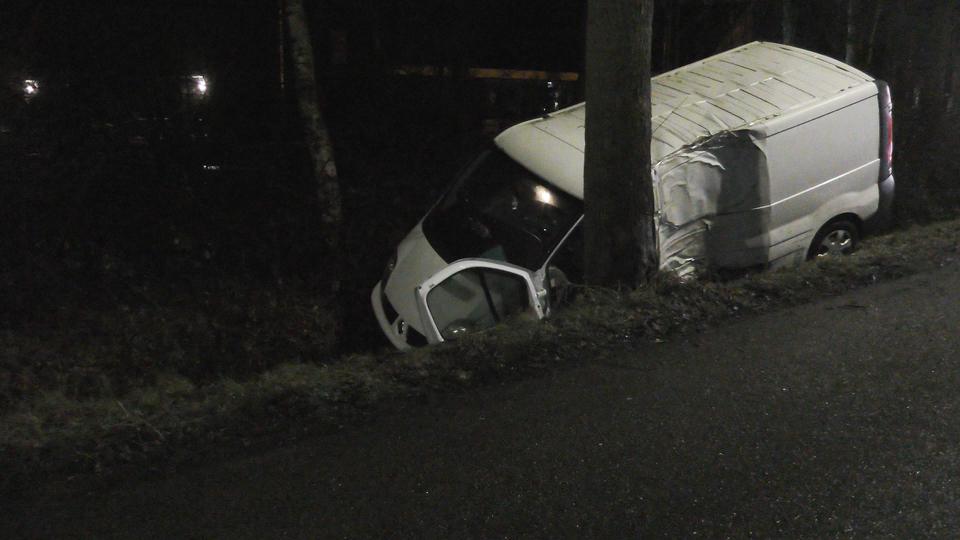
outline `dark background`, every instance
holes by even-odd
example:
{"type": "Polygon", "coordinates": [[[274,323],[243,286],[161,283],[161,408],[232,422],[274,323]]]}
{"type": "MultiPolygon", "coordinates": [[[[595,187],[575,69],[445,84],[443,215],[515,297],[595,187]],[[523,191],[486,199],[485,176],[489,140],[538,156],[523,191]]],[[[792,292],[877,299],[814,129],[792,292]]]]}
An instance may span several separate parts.
{"type": "MultiPolygon", "coordinates": [[[[325,253],[317,200],[297,118],[278,2],[245,0],[144,1],[83,3],[64,0],[5,0],[0,21],[0,332],[60,344],[27,361],[20,355],[2,357],[17,372],[44,380],[43,366],[75,361],[92,336],[110,336],[108,349],[89,352],[113,358],[118,370],[148,374],[155,366],[201,378],[253,373],[288,359],[326,361],[337,352],[374,349],[385,345],[369,309],[368,295],[392,249],[441,192],[456,167],[501,127],[542,113],[548,105],[547,80],[559,83],[561,106],[582,100],[582,80],[560,82],[562,72],[583,74],[585,1],[335,0],[308,2],[324,111],[332,132],[344,197],[345,225],[339,253],[325,253]],[[545,71],[540,79],[471,79],[470,67],[545,71]],[[203,98],[188,93],[191,74],[204,74],[211,86],[203,98]],[[23,80],[39,80],[39,92],[26,101],[23,80]],[[329,282],[343,279],[338,293],[331,292],[329,282]],[[343,273],[330,275],[335,257],[343,273]]],[[[953,216],[960,202],[956,91],[960,87],[958,9],[949,1],[858,0],[855,11],[856,66],[893,85],[896,123],[897,222],[901,225],[953,216]]],[[[675,0],[656,3],[653,66],[657,73],[753,40],[781,41],[783,5],[780,0],[675,0]]],[[[847,32],[847,0],[796,0],[796,45],[843,59],[847,32]]],[[[81,393],[118,383],[91,367],[70,387],[81,393]]]]}

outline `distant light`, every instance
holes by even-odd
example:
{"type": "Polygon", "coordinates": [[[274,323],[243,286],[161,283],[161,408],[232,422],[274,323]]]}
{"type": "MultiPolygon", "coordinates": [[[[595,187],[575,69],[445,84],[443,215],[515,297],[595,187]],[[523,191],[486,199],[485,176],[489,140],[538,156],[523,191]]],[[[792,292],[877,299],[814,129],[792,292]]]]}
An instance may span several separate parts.
{"type": "Polygon", "coordinates": [[[542,186],[536,185],[534,191],[534,198],[538,201],[552,206],[556,206],[554,195],[546,188],[542,186]]]}
{"type": "Polygon", "coordinates": [[[201,96],[205,96],[208,91],[208,83],[204,75],[191,75],[190,78],[194,84],[194,92],[201,96]]]}
{"type": "Polygon", "coordinates": [[[23,81],[23,91],[27,97],[31,97],[37,94],[39,90],[40,86],[39,81],[31,79],[27,79],[23,81]]]}
{"type": "Polygon", "coordinates": [[[201,166],[203,170],[212,171],[218,171],[220,170],[220,166],[215,164],[205,164],[201,166]]]}

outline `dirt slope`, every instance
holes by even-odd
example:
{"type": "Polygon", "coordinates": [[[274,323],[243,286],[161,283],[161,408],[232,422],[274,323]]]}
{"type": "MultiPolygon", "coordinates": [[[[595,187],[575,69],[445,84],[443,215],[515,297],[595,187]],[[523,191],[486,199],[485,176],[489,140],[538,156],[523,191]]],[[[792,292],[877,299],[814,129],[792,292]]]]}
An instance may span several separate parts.
{"type": "Polygon", "coordinates": [[[176,476],[78,495],[43,489],[26,500],[5,503],[0,525],[5,537],[286,537],[319,538],[408,537],[604,537],[720,535],[808,536],[953,536],[960,533],[960,487],[955,472],[960,469],[960,353],[960,265],[870,287],[843,296],[742,321],[652,347],[644,356],[592,362],[532,379],[450,395],[428,405],[412,405],[374,423],[248,459],[182,471],[176,476]]]}

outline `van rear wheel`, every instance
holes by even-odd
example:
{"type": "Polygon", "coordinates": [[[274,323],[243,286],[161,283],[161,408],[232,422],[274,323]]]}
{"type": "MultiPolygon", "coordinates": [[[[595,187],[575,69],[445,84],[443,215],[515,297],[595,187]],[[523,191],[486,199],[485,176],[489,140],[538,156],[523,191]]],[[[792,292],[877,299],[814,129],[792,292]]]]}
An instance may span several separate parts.
{"type": "Polygon", "coordinates": [[[844,255],[848,255],[855,250],[859,242],[859,229],[854,222],[846,220],[837,220],[827,224],[817,233],[811,245],[807,258],[810,260],[844,255]]]}

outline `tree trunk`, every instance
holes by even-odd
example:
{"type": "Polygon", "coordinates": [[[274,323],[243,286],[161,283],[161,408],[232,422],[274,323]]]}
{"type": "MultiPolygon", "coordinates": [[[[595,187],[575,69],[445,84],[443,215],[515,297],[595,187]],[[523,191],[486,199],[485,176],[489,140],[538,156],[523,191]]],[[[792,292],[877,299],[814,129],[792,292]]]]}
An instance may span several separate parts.
{"type": "Polygon", "coordinates": [[[873,66],[874,53],[878,29],[880,25],[884,7],[884,0],[875,0],[874,15],[869,36],[867,42],[867,50],[865,56],[864,65],[872,70],[873,66]]]}
{"type": "Polygon", "coordinates": [[[954,31],[957,6],[950,0],[939,0],[929,11],[931,22],[924,30],[929,41],[922,54],[926,55],[929,63],[924,79],[922,105],[925,118],[938,119],[935,124],[938,128],[927,133],[935,135],[937,143],[949,148],[951,142],[955,140],[956,126],[945,117],[949,104],[950,86],[954,64],[954,31]]]}
{"type": "Polygon", "coordinates": [[[586,75],[586,93],[588,112],[585,138],[584,191],[585,213],[584,224],[586,281],[590,284],[615,287],[641,285],[649,281],[658,269],[658,252],[650,160],[651,136],[650,73],[653,0],[589,0],[588,7],[586,75]]]}
{"type": "Polygon", "coordinates": [[[311,160],[320,203],[321,220],[329,227],[325,236],[329,248],[334,251],[339,245],[339,230],[342,220],[342,211],[340,189],[332,143],[319,103],[312,43],[302,0],[286,0],[286,16],[291,43],[290,54],[292,58],[294,74],[294,85],[306,143],[311,160]]]}
{"type": "Polygon", "coordinates": [[[286,39],[284,29],[284,21],[286,14],[285,0],[278,0],[277,35],[278,82],[280,97],[282,102],[286,89],[286,74],[285,70],[286,46],[286,39]]]}
{"type": "Polygon", "coordinates": [[[846,9],[847,25],[845,47],[845,62],[852,65],[856,62],[857,33],[856,14],[856,0],[847,0],[847,11],[846,9]]]}
{"type": "Polygon", "coordinates": [[[782,0],[782,16],[781,20],[782,32],[782,42],[789,45],[794,43],[795,39],[795,12],[792,0],[782,0]]]}
{"type": "Polygon", "coordinates": [[[717,53],[725,51],[753,40],[754,30],[754,16],[756,4],[755,0],[750,0],[750,2],[742,5],[733,4],[740,8],[735,21],[726,34],[719,42],[715,50],[717,53]]]}
{"type": "Polygon", "coordinates": [[[662,5],[661,14],[663,28],[662,33],[661,56],[659,69],[661,72],[669,70],[672,66],[670,61],[673,44],[673,6],[669,3],[662,5]]]}

